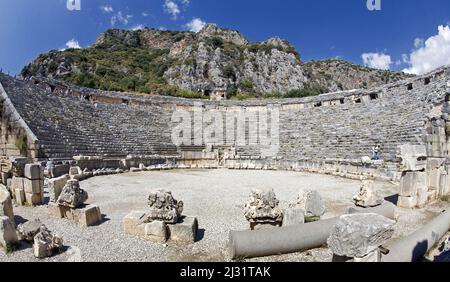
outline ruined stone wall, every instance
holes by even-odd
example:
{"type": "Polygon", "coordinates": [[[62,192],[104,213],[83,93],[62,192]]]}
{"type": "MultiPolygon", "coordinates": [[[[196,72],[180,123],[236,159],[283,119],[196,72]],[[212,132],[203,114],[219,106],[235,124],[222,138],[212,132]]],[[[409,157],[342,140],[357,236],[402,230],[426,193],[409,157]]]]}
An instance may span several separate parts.
{"type": "Polygon", "coordinates": [[[36,158],[38,156],[39,144],[36,136],[28,126],[21,116],[16,110],[12,102],[5,91],[2,85],[0,83],[0,156],[6,157],[17,156],[24,156],[32,158],[36,158]]]}
{"type": "MultiPolygon", "coordinates": [[[[5,75],[0,75],[0,81],[13,105],[31,131],[36,135],[40,145],[37,158],[70,158],[77,155],[118,157],[129,155],[177,156],[182,159],[213,159],[215,155],[203,152],[211,149],[205,143],[176,147],[171,140],[172,129],[174,125],[171,121],[173,111],[177,109],[191,110],[194,105],[200,103],[204,109],[215,109],[221,112],[245,109],[259,109],[276,105],[280,110],[280,147],[277,156],[266,159],[262,156],[259,146],[240,146],[229,144],[236,151],[226,157],[230,160],[261,160],[284,167],[303,166],[313,168],[323,166],[333,171],[333,165],[350,166],[361,162],[361,158],[370,156],[372,146],[378,143],[382,145],[382,159],[389,162],[396,162],[395,152],[398,145],[407,144],[427,144],[427,134],[428,114],[445,102],[445,87],[450,75],[448,69],[443,68],[427,75],[369,90],[356,90],[298,99],[233,101],[202,101],[128,93],[106,92],[78,87],[46,79],[34,79],[28,82],[15,80],[5,75]]],[[[375,166],[367,169],[387,169],[375,166]]]]}

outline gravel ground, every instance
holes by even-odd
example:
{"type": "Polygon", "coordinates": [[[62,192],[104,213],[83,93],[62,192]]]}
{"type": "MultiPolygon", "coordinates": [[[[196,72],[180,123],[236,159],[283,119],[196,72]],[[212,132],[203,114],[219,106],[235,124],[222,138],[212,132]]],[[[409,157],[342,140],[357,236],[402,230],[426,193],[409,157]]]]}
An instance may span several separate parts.
{"type": "MultiPolygon", "coordinates": [[[[95,227],[83,228],[68,220],[50,218],[46,206],[36,207],[14,207],[17,223],[38,218],[55,233],[63,237],[66,248],[64,252],[46,260],[47,261],[190,261],[228,261],[226,247],[229,230],[247,230],[249,226],[244,217],[242,209],[252,188],[257,187],[266,187],[274,189],[282,208],[295,201],[298,190],[302,188],[317,189],[326,201],[327,211],[325,218],[333,217],[342,214],[351,203],[351,197],[359,191],[360,182],[331,176],[293,172],[275,171],[245,171],[221,169],[217,170],[183,170],[131,173],[118,175],[97,177],[81,182],[81,187],[89,192],[89,203],[98,204],[105,217],[104,222],[95,227]],[[133,210],[145,210],[147,206],[147,197],[149,192],[160,188],[172,191],[175,198],[185,202],[183,214],[197,217],[199,221],[199,241],[192,245],[184,246],[170,242],[166,245],[155,243],[123,233],[122,222],[123,217],[133,210]]],[[[440,212],[445,206],[441,203],[437,203],[424,210],[398,210],[398,226],[395,237],[403,237],[418,228],[440,212]]],[[[301,253],[254,259],[248,261],[330,261],[332,255],[327,248],[320,248],[301,253]]],[[[11,254],[7,255],[0,251],[0,261],[38,261],[34,258],[30,245],[23,243],[19,250],[11,254]]],[[[398,186],[380,181],[379,185],[386,197],[396,193],[398,186]]]]}

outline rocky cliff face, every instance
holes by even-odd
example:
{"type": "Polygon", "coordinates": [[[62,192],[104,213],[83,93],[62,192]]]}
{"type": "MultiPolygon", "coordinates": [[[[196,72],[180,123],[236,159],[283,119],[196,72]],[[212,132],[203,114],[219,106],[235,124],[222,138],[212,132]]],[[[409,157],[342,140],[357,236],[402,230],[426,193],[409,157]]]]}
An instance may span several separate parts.
{"type": "Polygon", "coordinates": [[[326,92],[369,87],[405,78],[406,74],[375,70],[355,65],[339,60],[332,60],[304,63],[300,59],[300,55],[290,43],[277,37],[258,43],[251,43],[237,31],[220,28],[209,23],[199,33],[155,30],[147,29],[134,31],[113,29],[101,34],[92,47],[84,49],[71,49],[63,51],[52,51],[42,55],[22,70],[22,77],[42,76],[60,79],[84,86],[110,90],[134,91],[167,95],[178,95],[190,97],[206,96],[217,91],[227,92],[229,97],[240,95],[247,97],[267,95],[283,96],[290,92],[303,96],[319,94],[326,92]]]}

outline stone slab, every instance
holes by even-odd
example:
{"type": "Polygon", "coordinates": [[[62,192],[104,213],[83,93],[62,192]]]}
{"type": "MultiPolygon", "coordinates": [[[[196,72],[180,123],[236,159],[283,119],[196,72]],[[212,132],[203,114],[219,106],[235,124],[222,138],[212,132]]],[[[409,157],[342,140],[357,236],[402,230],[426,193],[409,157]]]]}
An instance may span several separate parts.
{"type": "Polygon", "coordinates": [[[183,217],[178,223],[174,224],[168,224],[169,235],[171,240],[179,242],[190,243],[194,243],[196,240],[198,229],[198,223],[197,218],[193,217],[183,217]]]}
{"type": "Polygon", "coordinates": [[[299,208],[289,208],[284,211],[283,220],[282,226],[289,226],[303,224],[305,223],[305,211],[299,208]]]}
{"type": "Polygon", "coordinates": [[[142,224],[144,218],[146,214],[144,211],[134,211],[129,214],[123,218],[123,223],[124,231],[128,234],[138,236],[144,236],[145,234],[145,224],[142,224]]]}
{"type": "Polygon", "coordinates": [[[146,238],[147,239],[154,241],[163,242],[167,241],[168,237],[168,231],[167,226],[164,222],[160,221],[154,221],[149,223],[143,224],[145,225],[144,230],[146,238]]]}
{"type": "Polygon", "coordinates": [[[15,189],[15,200],[17,205],[22,206],[26,203],[25,193],[23,189],[15,189]]]}
{"type": "Polygon", "coordinates": [[[361,258],[366,256],[377,249],[391,239],[391,238],[394,233],[394,226],[396,222],[383,216],[372,213],[368,213],[364,214],[354,214],[341,216],[337,223],[333,228],[327,242],[328,246],[335,255],[354,258],[357,257],[361,258]]]}
{"type": "Polygon", "coordinates": [[[24,170],[24,174],[25,178],[32,180],[44,179],[44,169],[41,165],[37,164],[26,164],[24,170]]]}
{"type": "Polygon", "coordinates": [[[43,203],[43,197],[41,193],[37,194],[27,193],[25,191],[25,194],[26,204],[31,206],[35,206],[42,205],[43,203]]]}
{"type": "Polygon", "coordinates": [[[4,217],[0,217],[0,246],[1,246],[6,249],[7,248],[12,244],[16,244],[18,241],[17,233],[16,232],[14,223],[6,216],[2,216],[4,217]]]}
{"type": "Polygon", "coordinates": [[[42,193],[43,192],[44,180],[42,179],[31,180],[29,179],[23,179],[23,182],[25,193],[38,194],[42,193]]]}
{"type": "Polygon", "coordinates": [[[55,178],[49,179],[48,182],[48,187],[50,199],[51,202],[56,202],[56,201],[61,193],[63,188],[70,179],[69,175],[65,175],[55,178]]]}
{"type": "Polygon", "coordinates": [[[417,196],[411,197],[409,197],[399,196],[397,204],[398,207],[407,208],[413,208],[417,206],[418,200],[417,196]]]}
{"type": "Polygon", "coordinates": [[[102,222],[102,217],[99,206],[94,205],[90,205],[86,207],[79,209],[71,209],[71,211],[73,215],[73,220],[79,223],[81,226],[86,227],[94,226],[102,222]]]}
{"type": "Polygon", "coordinates": [[[24,179],[26,179],[22,177],[18,177],[14,176],[12,179],[11,186],[11,188],[13,191],[17,189],[21,189],[24,190],[24,179]]]}
{"type": "Polygon", "coordinates": [[[427,173],[425,172],[404,172],[402,175],[400,182],[399,194],[400,196],[409,197],[417,196],[419,190],[423,191],[428,189],[427,184],[427,173]]]}
{"type": "Polygon", "coordinates": [[[14,221],[14,215],[13,211],[12,200],[9,191],[2,185],[0,185],[0,216],[7,216],[13,223],[14,221]]]}

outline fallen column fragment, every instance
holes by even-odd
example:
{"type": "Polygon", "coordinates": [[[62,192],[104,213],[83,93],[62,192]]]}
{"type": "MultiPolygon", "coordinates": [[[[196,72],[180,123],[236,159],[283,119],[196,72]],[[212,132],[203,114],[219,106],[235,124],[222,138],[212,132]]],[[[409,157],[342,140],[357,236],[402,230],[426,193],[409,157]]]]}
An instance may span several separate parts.
{"type": "MultiPolygon", "coordinates": [[[[276,228],[251,231],[231,231],[229,235],[229,254],[232,259],[243,258],[257,257],[297,252],[314,248],[324,245],[330,235],[333,228],[340,218],[327,219],[305,224],[276,228]]],[[[394,219],[395,206],[392,203],[386,202],[384,204],[374,208],[356,209],[358,208],[349,209],[349,213],[374,213],[379,214],[391,219],[394,219]]]]}
{"type": "Polygon", "coordinates": [[[398,241],[392,242],[384,246],[389,252],[382,256],[382,262],[416,262],[426,254],[433,246],[437,244],[442,237],[450,230],[450,210],[448,210],[412,234],[398,241]]]}

